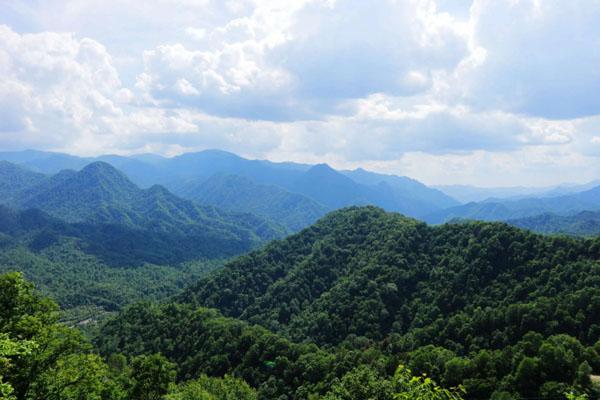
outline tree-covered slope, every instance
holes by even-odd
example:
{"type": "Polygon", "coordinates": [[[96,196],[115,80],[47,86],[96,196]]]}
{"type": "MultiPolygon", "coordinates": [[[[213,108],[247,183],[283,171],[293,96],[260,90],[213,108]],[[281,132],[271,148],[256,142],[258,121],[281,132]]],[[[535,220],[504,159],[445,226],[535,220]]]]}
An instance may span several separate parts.
{"type": "MultiPolygon", "coordinates": [[[[418,221],[372,207],[354,207],[332,213],[304,231],[237,259],[194,284],[176,300],[188,307],[210,307],[219,309],[225,315],[263,326],[295,343],[316,344],[336,357],[349,358],[354,368],[362,363],[348,356],[348,351],[359,351],[390,374],[389,366],[405,363],[417,372],[427,372],[449,387],[464,382],[468,399],[483,399],[492,396],[557,397],[574,387],[592,391],[588,374],[600,372],[600,239],[587,240],[537,235],[504,224],[476,222],[430,227],[418,221]]],[[[154,329],[172,328],[169,315],[175,312],[161,312],[150,317],[124,314],[101,334],[100,342],[128,352],[168,350],[181,354],[176,362],[190,363],[199,346],[207,346],[212,340],[200,340],[185,344],[171,334],[146,337],[138,332],[152,329],[129,321],[150,320],[154,329]]],[[[206,328],[190,328],[189,318],[182,318],[181,330],[201,337],[206,328]]],[[[206,371],[203,366],[189,369],[206,371]]]]}
{"type": "Polygon", "coordinates": [[[526,218],[507,220],[506,223],[519,227],[541,233],[550,234],[563,234],[577,236],[600,236],[600,212],[588,211],[584,211],[570,216],[564,216],[548,213],[526,218]]]}
{"type": "Polygon", "coordinates": [[[20,271],[44,293],[56,300],[67,313],[65,318],[75,322],[100,318],[104,313],[116,311],[127,304],[144,299],[158,300],[174,295],[207,272],[221,265],[222,260],[206,261],[206,248],[185,237],[130,229],[121,226],[65,223],[38,210],[15,211],[0,205],[0,272],[20,271]]]}
{"type": "MultiPolygon", "coordinates": [[[[320,344],[338,344],[351,335],[380,339],[391,333],[423,335],[435,326],[440,327],[477,309],[495,305],[500,316],[516,305],[536,308],[543,304],[548,308],[543,313],[553,313],[558,305],[568,304],[584,314],[573,332],[573,325],[558,315],[545,315],[537,328],[546,333],[570,333],[587,342],[597,337],[598,321],[573,298],[600,294],[594,283],[600,278],[600,239],[589,241],[539,236],[499,223],[467,223],[434,227],[371,207],[346,209],[329,215],[307,230],[236,260],[214,275],[199,282],[187,291],[185,299],[222,310],[227,315],[239,317],[284,333],[297,340],[309,339],[320,344]],[[565,274],[570,279],[557,287],[552,281],[565,274]],[[555,318],[559,318],[559,324],[550,323],[555,318]]],[[[524,333],[521,326],[489,326],[485,327],[465,326],[478,336],[490,334],[485,345],[493,346],[495,329],[503,340],[495,345],[507,345],[524,333]]],[[[469,349],[473,344],[465,337],[445,337],[438,332],[428,339],[440,344],[449,339],[457,341],[456,350],[469,349]]]]}
{"type": "MultiPolygon", "coordinates": [[[[94,158],[80,158],[64,154],[33,151],[0,153],[0,160],[7,160],[43,173],[53,173],[65,169],[79,169],[95,161],[106,162],[124,172],[133,182],[145,188],[157,184],[165,186],[178,194],[191,199],[196,197],[198,184],[216,175],[233,175],[247,179],[256,185],[276,186],[296,195],[307,197],[331,210],[345,206],[370,204],[416,217],[459,204],[455,200],[441,192],[406,177],[378,174],[362,170],[348,171],[337,171],[324,164],[314,165],[246,159],[228,152],[217,150],[206,150],[198,153],[188,153],[170,158],[148,155],[126,157],[118,156],[102,156],[94,158]]],[[[313,207],[296,208],[296,202],[287,203],[289,195],[283,196],[279,191],[266,201],[278,210],[290,205],[290,214],[299,213],[297,220],[313,222],[313,207]]],[[[246,197],[239,198],[238,204],[257,202],[255,195],[251,193],[246,197]]],[[[270,191],[262,190],[264,196],[270,191]]],[[[237,191],[241,195],[247,193],[237,191]]]]}
{"type": "Polygon", "coordinates": [[[37,184],[23,187],[9,204],[24,209],[34,208],[42,210],[55,217],[74,223],[98,224],[124,227],[130,230],[146,231],[165,236],[174,235],[173,240],[182,240],[181,244],[182,248],[191,245],[206,249],[206,257],[228,256],[246,251],[265,241],[283,235],[284,229],[262,218],[246,213],[233,213],[209,206],[200,206],[188,200],[181,199],[160,186],[156,186],[143,190],[128,180],[126,176],[107,163],[95,162],[78,172],[66,170],[45,179],[37,184]]]}
{"type": "Polygon", "coordinates": [[[42,174],[31,171],[17,165],[4,161],[0,161],[0,203],[10,203],[16,201],[21,191],[37,185],[46,180],[46,176],[42,174]]]}
{"type": "Polygon", "coordinates": [[[285,226],[291,231],[297,231],[313,223],[327,212],[327,208],[314,200],[303,195],[290,192],[278,186],[258,184],[246,177],[231,175],[217,174],[208,179],[190,182],[182,186],[176,193],[182,197],[194,200],[201,204],[216,206],[230,211],[251,213],[277,222],[285,226]]]}

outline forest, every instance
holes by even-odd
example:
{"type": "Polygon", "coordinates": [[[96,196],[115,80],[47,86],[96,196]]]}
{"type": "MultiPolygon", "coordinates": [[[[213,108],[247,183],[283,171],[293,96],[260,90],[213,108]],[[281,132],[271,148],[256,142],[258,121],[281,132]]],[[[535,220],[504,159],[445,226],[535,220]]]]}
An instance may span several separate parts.
{"type": "MultiPolygon", "coordinates": [[[[194,188],[211,206],[180,198],[161,186],[141,189],[111,165],[98,161],[78,171],[64,171],[50,177],[7,163],[0,165],[0,184],[5,183],[0,211],[0,261],[2,309],[0,324],[0,370],[2,399],[224,399],[297,400],[426,399],[505,400],[598,398],[600,392],[596,382],[600,373],[600,238],[593,234],[596,212],[584,212],[571,217],[550,215],[500,222],[457,220],[436,226],[373,206],[352,206],[328,213],[306,228],[326,210],[308,197],[246,179],[217,175],[194,188]],[[236,188],[241,199],[253,192],[253,201],[245,206],[231,191],[236,188]],[[543,235],[511,225],[545,231],[552,235],[543,235]]],[[[336,180],[340,178],[325,166],[316,166],[305,172],[336,180]]],[[[374,176],[357,171],[349,175],[367,185],[374,176]]],[[[351,194],[353,185],[343,178],[334,186],[351,194]]],[[[407,183],[388,178],[390,184],[407,183]]]]}
{"type": "Polygon", "coordinates": [[[504,224],[475,222],[435,227],[372,207],[347,208],[329,215],[307,230],[226,264],[186,290],[176,301],[159,307],[135,306],[126,309],[118,318],[105,324],[96,342],[103,355],[120,352],[130,355],[160,352],[178,364],[183,377],[191,377],[199,371],[209,374],[236,373],[258,389],[263,399],[287,396],[302,398],[324,393],[330,383],[360,365],[387,379],[401,363],[417,374],[425,374],[446,387],[463,386],[466,399],[501,398],[560,397],[571,390],[598,396],[589,376],[598,374],[600,343],[600,239],[586,240],[536,235],[504,224]],[[226,317],[217,324],[208,324],[206,307],[215,308],[226,317]],[[244,334],[245,328],[263,333],[244,334]]]}

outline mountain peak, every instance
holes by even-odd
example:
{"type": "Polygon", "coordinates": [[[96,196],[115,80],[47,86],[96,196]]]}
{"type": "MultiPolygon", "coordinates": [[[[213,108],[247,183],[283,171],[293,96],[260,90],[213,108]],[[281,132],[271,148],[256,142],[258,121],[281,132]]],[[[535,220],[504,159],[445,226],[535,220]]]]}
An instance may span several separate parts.
{"type": "Polygon", "coordinates": [[[95,161],[85,166],[81,171],[82,173],[87,174],[103,173],[106,172],[112,173],[121,174],[118,170],[108,163],[101,161],[95,161]]]}
{"type": "Polygon", "coordinates": [[[126,175],[108,163],[100,161],[96,161],[89,164],[80,171],[78,175],[84,178],[91,179],[97,183],[107,183],[114,187],[138,188],[129,179],[126,175]]]}
{"type": "Polygon", "coordinates": [[[324,173],[333,174],[331,173],[337,174],[338,172],[332,168],[332,167],[325,163],[319,163],[310,168],[307,172],[310,173],[324,173]]]}

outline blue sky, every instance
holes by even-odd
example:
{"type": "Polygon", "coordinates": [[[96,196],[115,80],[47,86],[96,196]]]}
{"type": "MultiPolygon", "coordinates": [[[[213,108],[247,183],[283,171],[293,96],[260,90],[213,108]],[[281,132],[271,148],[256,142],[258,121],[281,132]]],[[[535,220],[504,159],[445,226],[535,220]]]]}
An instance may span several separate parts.
{"type": "Polygon", "coordinates": [[[379,171],[411,176],[430,184],[473,184],[482,186],[547,185],[563,182],[582,182],[600,178],[600,24],[600,0],[394,0],[369,2],[362,0],[148,0],[5,1],[0,8],[0,148],[4,150],[34,148],[82,154],[153,152],[168,155],[217,147],[251,157],[304,162],[327,162],[338,168],[363,167],[379,171]]]}

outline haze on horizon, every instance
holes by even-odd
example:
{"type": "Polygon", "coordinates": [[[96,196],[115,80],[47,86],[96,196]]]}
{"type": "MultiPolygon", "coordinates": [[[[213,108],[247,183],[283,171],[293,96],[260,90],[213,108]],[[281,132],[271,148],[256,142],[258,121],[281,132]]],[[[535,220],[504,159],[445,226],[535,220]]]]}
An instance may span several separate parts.
{"type": "Polygon", "coordinates": [[[249,158],[328,164],[340,169],[361,167],[375,171],[409,176],[429,184],[471,184],[481,186],[543,186],[571,182],[582,183],[600,178],[600,24],[600,0],[558,1],[522,0],[426,0],[365,2],[358,0],[238,0],[116,1],[84,0],[11,0],[0,6],[0,151],[34,149],[83,155],[153,153],[169,156],[216,147],[249,158]]]}

